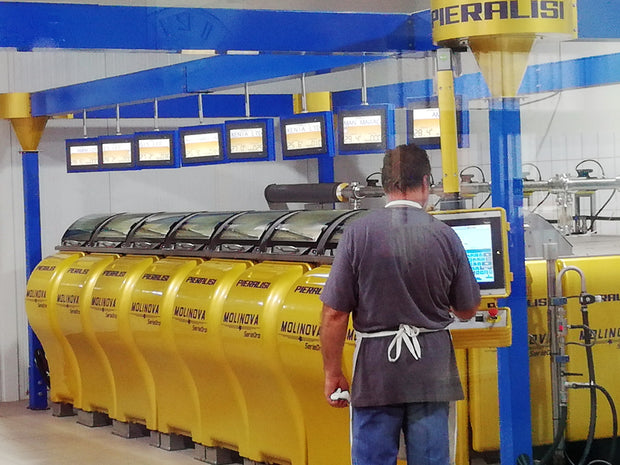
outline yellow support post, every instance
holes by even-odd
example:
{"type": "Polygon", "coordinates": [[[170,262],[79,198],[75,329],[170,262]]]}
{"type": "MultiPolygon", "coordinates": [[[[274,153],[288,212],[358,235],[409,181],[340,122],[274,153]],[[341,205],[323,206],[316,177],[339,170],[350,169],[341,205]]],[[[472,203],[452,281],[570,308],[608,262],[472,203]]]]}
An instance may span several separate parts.
{"type": "Polygon", "coordinates": [[[460,184],[458,174],[457,151],[457,137],[456,106],[454,92],[454,82],[451,61],[451,50],[448,48],[437,49],[437,64],[438,68],[437,77],[437,88],[440,122],[440,141],[442,157],[443,183],[443,189],[447,200],[458,200],[459,196],[459,188],[460,184]]]}
{"type": "MultiPolygon", "coordinates": [[[[314,92],[306,94],[306,110],[310,112],[332,111],[332,107],[331,92],[314,92]]],[[[294,113],[297,114],[302,113],[302,94],[294,94],[293,99],[294,113]]]]}

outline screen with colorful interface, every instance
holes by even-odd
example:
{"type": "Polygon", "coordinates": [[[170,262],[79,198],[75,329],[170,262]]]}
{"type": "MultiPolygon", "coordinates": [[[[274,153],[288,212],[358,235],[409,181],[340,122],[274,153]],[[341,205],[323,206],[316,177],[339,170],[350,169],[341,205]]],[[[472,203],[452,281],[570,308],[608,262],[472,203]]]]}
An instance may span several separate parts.
{"type": "Polygon", "coordinates": [[[482,295],[489,296],[503,297],[509,294],[510,284],[508,279],[509,273],[507,243],[507,229],[505,215],[502,209],[498,208],[493,209],[469,210],[441,212],[433,212],[433,216],[449,225],[455,232],[462,242],[470,264],[480,288],[482,295]]]}
{"type": "Polygon", "coordinates": [[[479,283],[488,283],[494,281],[493,254],[491,224],[471,224],[473,225],[453,226],[453,230],[456,232],[464,246],[472,269],[479,283]]]}

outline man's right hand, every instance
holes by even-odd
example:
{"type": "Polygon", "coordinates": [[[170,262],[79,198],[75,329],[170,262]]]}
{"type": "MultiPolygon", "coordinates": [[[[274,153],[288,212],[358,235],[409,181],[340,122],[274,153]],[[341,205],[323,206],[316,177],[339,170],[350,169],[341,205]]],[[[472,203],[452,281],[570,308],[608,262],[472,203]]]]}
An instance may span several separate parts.
{"type": "Polygon", "coordinates": [[[343,408],[349,406],[349,402],[343,399],[333,400],[331,399],[331,395],[339,389],[342,391],[349,391],[349,383],[345,377],[342,373],[336,376],[330,376],[326,375],[325,380],[325,384],[324,391],[327,402],[333,407],[339,408],[343,408]]]}

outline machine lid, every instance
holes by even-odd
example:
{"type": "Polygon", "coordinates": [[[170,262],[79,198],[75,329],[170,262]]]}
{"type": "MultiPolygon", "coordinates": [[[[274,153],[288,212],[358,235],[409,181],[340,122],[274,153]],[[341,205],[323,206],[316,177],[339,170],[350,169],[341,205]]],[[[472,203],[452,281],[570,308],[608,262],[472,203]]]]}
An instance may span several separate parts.
{"type": "Polygon", "coordinates": [[[321,235],[331,223],[349,212],[345,210],[309,210],[307,211],[299,211],[290,216],[277,226],[268,240],[273,244],[303,243],[312,245],[317,243],[321,235]]]}
{"type": "Polygon", "coordinates": [[[167,245],[170,248],[190,250],[196,250],[208,243],[222,224],[231,217],[240,213],[238,212],[202,212],[190,216],[176,226],[178,227],[172,232],[167,245]]]}
{"type": "Polygon", "coordinates": [[[259,245],[262,237],[271,225],[280,217],[291,214],[291,211],[267,211],[265,212],[247,212],[240,215],[235,218],[227,224],[217,238],[216,243],[222,251],[249,252],[248,246],[254,247],[259,245]]]}
{"type": "Polygon", "coordinates": [[[116,247],[123,243],[133,228],[151,215],[143,213],[124,213],[115,217],[104,225],[99,232],[94,235],[91,241],[92,245],[100,247],[116,247]]]}
{"type": "Polygon", "coordinates": [[[64,246],[82,246],[88,243],[92,236],[103,223],[114,216],[108,213],[109,214],[91,214],[78,219],[72,224],[71,224],[62,237],[61,244],[64,246]]]}
{"type": "Polygon", "coordinates": [[[157,248],[163,243],[172,229],[177,223],[192,214],[188,212],[162,213],[155,214],[149,217],[141,224],[131,232],[123,246],[147,249],[157,248]]]}

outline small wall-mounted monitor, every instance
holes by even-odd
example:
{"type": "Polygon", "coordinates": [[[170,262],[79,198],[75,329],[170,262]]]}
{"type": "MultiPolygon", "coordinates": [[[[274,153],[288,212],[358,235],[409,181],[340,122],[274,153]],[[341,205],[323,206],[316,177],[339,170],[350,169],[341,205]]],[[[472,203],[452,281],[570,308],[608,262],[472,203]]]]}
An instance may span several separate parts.
{"type": "Polygon", "coordinates": [[[232,161],[263,161],[267,160],[271,161],[275,160],[274,124],[272,119],[255,119],[253,120],[247,120],[229,121],[225,123],[226,138],[226,142],[228,150],[228,159],[232,161]]]}
{"type": "Polygon", "coordinates": [[[222,162],[225,158],[224,125],[218,124],[180,128],[179,132],[181,144],[181,159],[183,165],[192,165],[214,163],[222,162]]]}
{"type": "Polygon", "coordinates": [[[283,159],[289,159],[304,158],[320,156],[334,156],[334,150],[333,117],[331,112],[320,112],[318,113],[311,113],[299,114],[280,119],[280,123],[283,159]]]}
{"type": "Polygon", "coordinates": [[[142,132],[134,134],[136,157],[136,163],[138,167],[145,168],[154,168],[179,167],[178,133],[175,131],[154,131],[152,132],[142,132]]]}
{"type": "Polygon", "coordinates": [[[133,136],[103,136],[99,138],[100,150],[100,165],[101,169],[128,169],[135,168],[135,153],[134,140],[133,136]]]}
{"type": "MultiPolygon", "coordinates": [[[[439,106],[437,97],[423,97],[425,98],[408,99],[407,114],[407,128],[408,142],[413,143],[425,149],[439,149],[441,138],[440,117],[439,106]]],[[[463,139],[464,115],[462,111],[462,100],[460,96],[455,96],[457,134],[458,146],[461,147],[467,146],[463,139]]]]}
{"type": "Polygon", "coordinates": [[[99,169],[100,153],[100,147],[97,139],[70,139],[66,141],[66,162],[67,172],[74,172],[95,171],[99,169]]]}
{"type": "Polygon", "coordinates": [[[442,212],[433,212],[434,216],[452,227],[463,243],[469,261],[483,296],[504,297],[510,294],[510,283],[509,262],[507,240],[507,225],[504,211],[498,207],[491,209],[469,210],[442,212]]]}
{"type": "Polygon", "coordinates": [[[383,105],[371,105],[352,107],[342,107],[337,110],[337,127],[339,147],[339,154],[354,154],[383,152],[394,147],[395,135],[394,106],[390,104],[383,105]]]}

